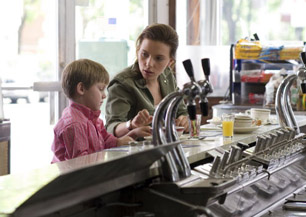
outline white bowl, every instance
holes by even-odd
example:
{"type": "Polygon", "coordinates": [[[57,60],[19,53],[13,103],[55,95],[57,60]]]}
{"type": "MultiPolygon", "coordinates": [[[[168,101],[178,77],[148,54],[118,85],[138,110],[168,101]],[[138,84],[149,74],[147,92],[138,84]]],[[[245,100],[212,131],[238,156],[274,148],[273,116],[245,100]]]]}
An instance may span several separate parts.
{"type": "Polygon", "coordinates": [[[253,123],[253,119],[248,115],[247,114],[239,113],[240,114],[235,114],[234,128],[235,127],[248,127],[252,126],[253,123]]]}
{"type": "Polygon", "coordinates": [[[252,126],[253,122],[253,119],[249,118],[250,119],[243,119],[235,118],[234,125],[234,127],[248,127],[252,126]]]}

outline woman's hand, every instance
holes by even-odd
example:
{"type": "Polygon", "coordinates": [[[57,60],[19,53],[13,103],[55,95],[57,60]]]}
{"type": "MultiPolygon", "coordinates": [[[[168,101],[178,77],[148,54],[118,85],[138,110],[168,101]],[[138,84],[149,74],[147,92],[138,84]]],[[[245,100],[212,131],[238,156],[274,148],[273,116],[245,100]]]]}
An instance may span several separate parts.
{"type": "Polygon", "coordinates": [[[131,122],[133,130],[135,128],[136,128],[149,125],[150,124],[151,124],[153,118],[154,117],[149,114],[148,110],[144,109],[140,111],[139,111],[137,115],[133,118],[132,122],[131,122]]]}
{"type": "Polygon", "coordinates": [[[130,141],[134,141],[134,139],[132,137],[128,136],[124,136],[120,138],[118,138],[117,143],[118,148],[119,146],[128,145],[128,144],[130,141]]]}
{"type": "Polygon", "coordinates": [[[180,126],[184,127],[184,132],[189,132],[189,121],[187,116],[182,115],[180,116],[176,119],[176,126],[180,126]]]}
{"type": "Polygon", "coordinates": [[[132,130],[126,135],[128,135],[135,139],[140,138],[138,137],[142,137],[151,136],[152,128],[149,126],[141,126],[143,127],[139,127],[132,130]]]}

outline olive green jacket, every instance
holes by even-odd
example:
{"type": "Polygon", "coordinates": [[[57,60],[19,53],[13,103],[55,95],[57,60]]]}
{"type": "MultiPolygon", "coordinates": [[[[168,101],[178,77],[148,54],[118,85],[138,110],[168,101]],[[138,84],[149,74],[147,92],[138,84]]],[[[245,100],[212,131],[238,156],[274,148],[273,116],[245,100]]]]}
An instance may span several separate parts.
{"type": "MultiPolygon", "coordinates": [[[[154,100],[149,90],[146,86],[146,82],[141,73],[139,69],[138,62],[134,62],[136,63],[125,69],[114,77],[110,82],[108,86],[108,93],[106,105],[106,128],[108,132],[113,133],[116,126],[121,123],[129,120],[135,117],[139,111],[143,109],[147,109],[152,116],[154,113],[154,100]]],[[[176,83],[175,77],[170,69],[166,69],[158,78],[160,86],[161,92],[163,98],[170,93],[174,91],[178,90],[176,83]]],[[[187,115],[186,105],[182,102],[179,106],[178,110],[177,117],[181,115],[187,115]]]]}

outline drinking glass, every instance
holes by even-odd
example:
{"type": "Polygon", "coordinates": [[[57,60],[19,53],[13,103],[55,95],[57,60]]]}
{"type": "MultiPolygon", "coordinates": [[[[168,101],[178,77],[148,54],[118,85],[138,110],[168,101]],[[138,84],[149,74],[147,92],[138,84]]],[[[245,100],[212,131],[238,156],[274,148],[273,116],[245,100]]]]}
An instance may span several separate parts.
{"type": "Polygon", "coordinates": [[[191,138],[198,138],[200,136],[200,132],[201,122],[202,116],[201,114],[197,114],[195,120],[189,120],[189,133],[191,138]]]}
{"type": "Polygon", "coordinates": [[[235,116],[232,114],[222,114],[222,124],[223,138],[226,139],[231,139],[233,138],[234,126],[234,122],[235,116]]]}

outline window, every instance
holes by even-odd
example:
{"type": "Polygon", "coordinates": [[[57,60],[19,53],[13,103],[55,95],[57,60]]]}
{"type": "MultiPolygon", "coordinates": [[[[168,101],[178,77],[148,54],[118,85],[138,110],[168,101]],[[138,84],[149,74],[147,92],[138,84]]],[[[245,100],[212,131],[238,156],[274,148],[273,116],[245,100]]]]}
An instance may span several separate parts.
{"type": "Polygon", "coordinates": [[[195,78],[198,80],[204,78],[200,63],[200,59],[205,57],[210,58],[211,66],[211,78],[214,89],[214,93],[209,96],[224,96],[228,90],[229,86],[230,54],[230,45],[242,38],[249,37],[253,38],[253,34],[257,33],[261,41],[303,41],[306,37],[305,25],[306,15],[304,12],[306,5],[306,0],[204,0],[191,0],[187,1],[177,1],[177,18],[176,26],[180,37],[180,47],[178,52],[177,65],[177,78],[179,87],[182,87],[188,78],[180,62],[189,57],[194,64],[195,78]]]}
{"type": "MultiPolygon", "coordinates": [[[[136,61],[136,40],[138,36],[148,23],[148,2],[143,0],[131,0],[127,1],[117,0],[91,0],[85,5],[80,5],[76,6],[75,21],[75,31],[76,59],[83,58],[87,58],[98,62],[102,64],[110,74],[110,80],[113,76],[136,61]]],[[[103,103],[101,109],[101,118],[105,120],[105,103],[103,103]]]]}
{"type": "Polygon", "coordinates": [[[1,25],[4,31],[0,31],[1,59],[0,63],[4,102],[4,117],[10,119],[11,125],[11,173],[22,172],[43,165],[50,164],[52,157],[52,153],[50,149],[53,137],[53,126],[50,125],[50,106],[47,92],[39,92],[33,91],[33,82],[38,81],[54,81],[57,77],[55,72],[56,64],[56,1],[31,0],[33,1],[23,0],[25,1],[5,1],[0,8],[0,19],[1,25]]]}
{"type": "Polygon", "coordinates": [[[232,44],[241,38],[250,37],[255,33],[257,33],[260,39],[266,41],[303,41],[306,37],[305,24],[306,16],[304,9],[306,8],[306,0],[238,0],[240,1],[232,0],[223,0],[222,9],[222,25],[221,32],[222,44],[232,44]]]}
{"type": "Polygon", "coordinates": [[[107,0],[101,1],[95,0],[91,0],[88,5],[83,6],[81,5],[76,7],[75,19],[76,21],[75,29],[76,33],[76,58],[88,58],[101,63],[107,69],[110,74],[111,78],[117,73],[134,62],[136,53],[135,48],[135,43],[138,36],[148,23],[147,15],[148,7],[147,2],[142,0],[132,0],[128,1],[114,0],[107,0]]]}

